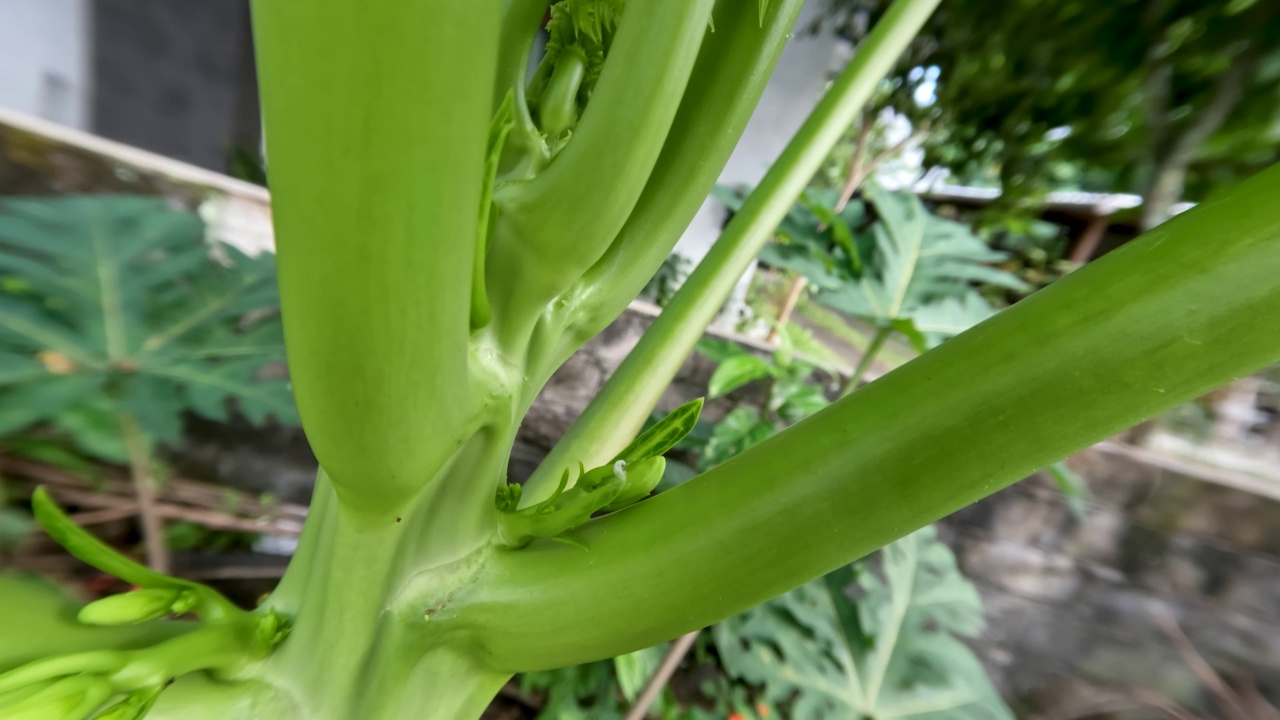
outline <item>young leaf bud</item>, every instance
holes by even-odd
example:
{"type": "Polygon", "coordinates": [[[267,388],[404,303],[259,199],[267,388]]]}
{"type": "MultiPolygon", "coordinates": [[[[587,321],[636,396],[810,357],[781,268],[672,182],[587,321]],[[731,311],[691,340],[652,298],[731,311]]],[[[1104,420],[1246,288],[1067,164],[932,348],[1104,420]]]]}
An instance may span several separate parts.
{"type": "Polygon", "coordinates": [[[187,611],[195,604],[194,593],[171,588],[147,588],[111,596],[90,603],[82,608],[76,618],[82,623],[92,625],[120,625],[140,623],[187,611]]]}

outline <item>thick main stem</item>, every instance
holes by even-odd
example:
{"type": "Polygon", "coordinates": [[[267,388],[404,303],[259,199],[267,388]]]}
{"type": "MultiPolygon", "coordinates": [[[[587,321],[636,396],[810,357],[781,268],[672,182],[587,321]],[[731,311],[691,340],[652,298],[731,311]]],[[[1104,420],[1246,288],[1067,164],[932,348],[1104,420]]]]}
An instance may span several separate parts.
{"type": "Polygon", "coordinates": [[[440,476],[433,478],[400,518],[390,526],[371,528],[349,518],[323,472],[319,477],[306,529],[286,577],[268,602],[293,620],[293,632],[258,675],[290,692],[308,720],[339,719],[397,720],[406,716],[434,720],[476,717],[510,674],[487,668],[452,641],[447,609],[453,594],[470,582],[489,552],[488,545],[494,526],[493,492],[506,460],[512,433],[485,429],[457,451],[440,476]]]}

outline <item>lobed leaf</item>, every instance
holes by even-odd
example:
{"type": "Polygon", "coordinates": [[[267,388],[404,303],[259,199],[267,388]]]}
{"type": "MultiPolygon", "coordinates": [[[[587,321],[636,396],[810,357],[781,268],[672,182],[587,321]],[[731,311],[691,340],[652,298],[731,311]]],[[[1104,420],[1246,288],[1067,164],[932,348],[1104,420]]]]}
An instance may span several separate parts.
{"type": "Polygon", "coordinates": [[[257,381],[258,371],[284,357],[272,255],[249,257],[234,248],[206,243],[200,217],[174,209],[163,199],[120,196],[70,196],[57,198],[14,198],[0,202],[0,273],[12,274],[0,291],[0,432],[11,432],[44,423],[55,427],[83,454],[114,462],[125,460],[117,422],[121,414],[133,414],[152,439],[172,443],[180,439],[183,412],[190,407],[222,419],[230,397],[257,423],[270,414],[291,422],[295,416],[288,386],[282,381],[257,381]]]}
{"type": "Polygon", "coordinates": [[[860,561],[716,626],[714,632],[723,663],[732,676],[760,687],[765,700],[790,704],[790,717],[800,720],[846,717],[972,720],[1011,720],[1012,716],[987,678],[977,658],[958,638],[973,636],[982,626],[981,608],[975,588],[958,571],[953,553],[937,539],[934,530],[928,527],[885,548],[876,559],[860,561]],[[852,601],[848,591],[855,590],[859,600],[852,601]]]}

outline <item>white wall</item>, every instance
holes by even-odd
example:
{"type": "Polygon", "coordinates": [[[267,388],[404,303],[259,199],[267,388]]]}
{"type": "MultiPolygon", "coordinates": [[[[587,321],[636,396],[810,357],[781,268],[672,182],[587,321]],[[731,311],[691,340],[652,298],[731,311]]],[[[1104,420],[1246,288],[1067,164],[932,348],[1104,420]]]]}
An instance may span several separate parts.
{"type": "MultiPolygon", "coordinates": [[[[847,45],[832,35],[810,35],[797,33],[788,43],[756,109],[718,181],[723,184],[757,184],[822,96],[832,72],[838,71],[848,59],[847,45]]],[[[718,201],[708,199],[676,246],[674,251],[697,262],[704,256],[718,236],[728,213],[718,201]]],[[[754,265],[735,289],[720,325],[732,325],[736,314],[741,307],[754,265]]],[[[797,24],[798,28],[808,28],[824,7],[824,2],[807,2],[797,24]]]]}
{"type": "Polygon", "coordinates": [[[62,124],[82,129],[89,128],[89,13],[88,0],[0,0],[0,105],[62,124]]]}

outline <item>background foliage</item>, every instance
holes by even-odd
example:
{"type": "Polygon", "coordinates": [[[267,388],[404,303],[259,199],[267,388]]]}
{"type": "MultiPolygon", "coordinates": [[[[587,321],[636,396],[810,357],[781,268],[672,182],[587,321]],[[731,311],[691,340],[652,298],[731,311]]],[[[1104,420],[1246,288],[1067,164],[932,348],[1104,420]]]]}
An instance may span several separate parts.
{"type": "Polygon", "coordinates": [[[259,377],[264,367],[284,360],[272,255],[249,257],[228,246],[211,246],[203,241],[203,227],[197,216],[170,208],[163,200],[137,197],[69,197],[57,199],[9,199],[0,204],[0,406],[0,434],[40,425],[53,430],[86,456],[117,462],[127,462],[118,417],[130,414],[150,437],[169,444],[180,440],[182,413],[188,409],[211,419],[226,420],[232,406],[258,424],[270,417],[289,423],[297,420],[286,381],[259,377]]]}
{"type": "MultiPolygon", "coordinates": [[[[1280,5],[1262,0],[1122,0],[1116,3],[1087,0],[1015,1],[963,0],[942,5],[889,80],[879,102],[928,130],[925,165],[948,167],[963,183],[1000,184],[1006,206],[1025,205],[1052,188],[1136,192],[1147,200],[1143,224],[1149,227],[1164,218],[1170,206],[1183,199],[1203,199],[1214,189],[1240,179],[1276,161],[1280,124],[1280,5]]],[[[887,1],[831,0],[825,23],[852,38],[859,39],[888,5],[887,1]]]]}

